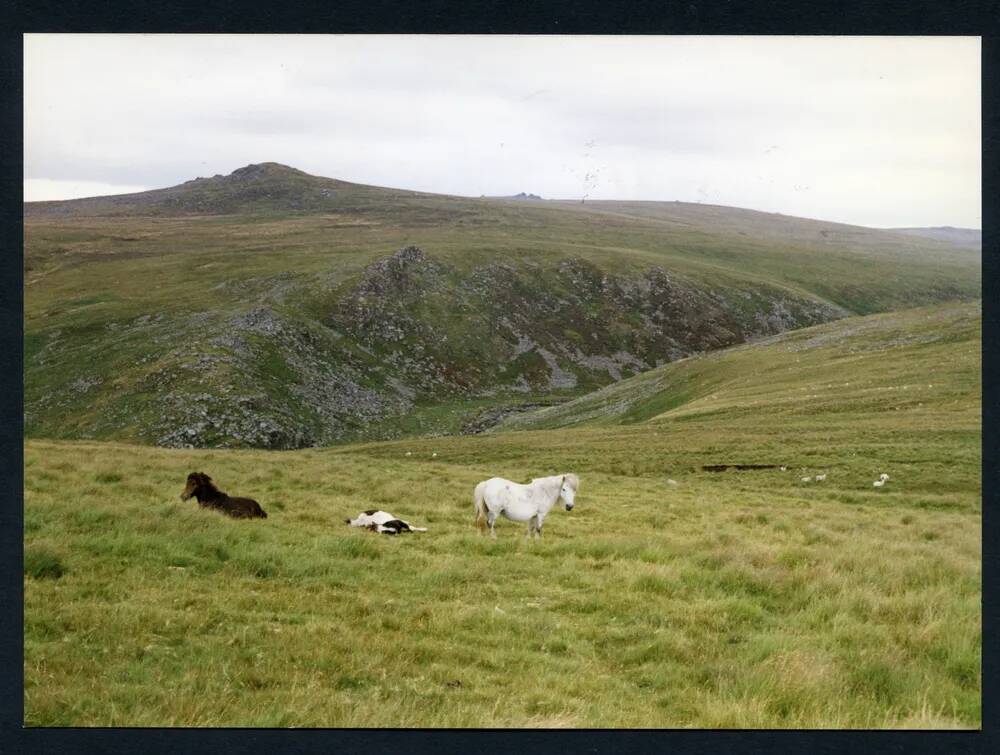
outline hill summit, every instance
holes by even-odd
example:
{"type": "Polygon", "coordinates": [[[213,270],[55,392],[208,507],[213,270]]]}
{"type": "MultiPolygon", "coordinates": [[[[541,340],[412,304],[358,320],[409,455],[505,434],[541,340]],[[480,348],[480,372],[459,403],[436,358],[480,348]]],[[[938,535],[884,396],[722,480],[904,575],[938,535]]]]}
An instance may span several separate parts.
{"type": "Polygon", "coordinates": [[[186,187],[189,189],[206,185],[223,186],[237,186],[255,183],[268,183],[277,187],[281,186],[303,188],[313,182],[325,182],[336,180],[314,176],[295,168],[275,162],[251,163],[236,169],[227,175],[217,174],[210,177],[197,177],[172,188],[177,189],[186,187]]]}
{"type": "Polygon", "coordinates": [[[387,198],[412,195],[412,192],[373,187],[312,175],[292,167],[273,162],[263,162],[244,166],[227,175],[195,178],[175,186],[138,193],[60,201],[34,202],[25,203],[25,215],[29,217],[54,215],[89,216],[224,214],[266,214],[340,210],[345,194],[351,194],[354,199],[368,199],[372,193],[382,194],[387,198]]]}

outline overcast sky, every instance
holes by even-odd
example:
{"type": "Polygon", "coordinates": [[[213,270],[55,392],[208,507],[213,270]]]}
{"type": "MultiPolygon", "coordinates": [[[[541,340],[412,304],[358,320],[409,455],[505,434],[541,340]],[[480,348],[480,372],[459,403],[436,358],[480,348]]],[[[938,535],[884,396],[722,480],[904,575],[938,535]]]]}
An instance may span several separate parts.
{"type": "Polygon", "coordinates": [[[265,161],[284,163],[314,174],[362,183],[472,196],[530,192],[551,198],[678,200],[721,204],[878,227],[946,225],[981,227],[980,42],[973,37],[703,37],[60,35],[25,35],[25,199],[56,199],[159,188],[265,161]]]}

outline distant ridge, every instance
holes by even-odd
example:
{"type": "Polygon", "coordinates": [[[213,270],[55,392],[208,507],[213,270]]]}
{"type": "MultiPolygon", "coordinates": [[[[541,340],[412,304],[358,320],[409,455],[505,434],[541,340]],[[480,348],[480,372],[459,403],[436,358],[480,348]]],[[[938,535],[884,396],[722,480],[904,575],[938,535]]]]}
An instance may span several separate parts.
{"type": "Polygon", "coordinates": [[[532,193],[519,192],[518,194],[502,196],[490,196],[482,195],[481,198],[515,200],[543,200],[543,197],[532,193]]]}
{"type": "MultiPolygon", "coordinates": [[[[35,201],[23,203],[25,218],[220,215],[335,213],[398,213],[406,200],[448,201],[452,205],[449,212],[463,205],[461,212],[473,212],[473,197],[369,185],[315,175],[277,162],[250,163],[227,174],[193,178],[174,186],[140,192],[60,200],[35,201]]],[[[686,224],[706,222],[716,231],[727,225],[734,231],[763,231],[800,242],[817,235],[826,242],[832,234],[878,233],[885,242],[895,233],[981,251],[982,230],[946,226],[880,229],[727,206],[673,201],[635,200],[593,200],[586,203],[586,211],[632,216],[637,219],[686,224]]],[[[479,199],[521,202],[547,208],[582,209],[579,200],[546,199],[540,195],[523,191],[513,195],[479,195],[479,199]]],[[[426,217],[420,219],[421,226],[431,221],[426,217]]]]}
{"type": "Polygon", "coordinates": [[[962,247],[980,250],[982,249],[982,231],[978,229],[959,228],[948,226],[928,227],[894,228],[888,230],[904,234],[943,241],[962,247]]]}

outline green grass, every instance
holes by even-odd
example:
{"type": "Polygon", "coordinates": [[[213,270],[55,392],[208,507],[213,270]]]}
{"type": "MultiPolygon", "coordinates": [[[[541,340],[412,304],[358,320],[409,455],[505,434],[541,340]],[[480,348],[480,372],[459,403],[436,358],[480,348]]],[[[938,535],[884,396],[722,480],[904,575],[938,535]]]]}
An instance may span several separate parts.
{"type": "Polygon", "coordinates": [[[127,444],[28,440],[25,446],[25,720],[28,725],[492,727],[978,728],[981,724],[981,450],[978,307],[958,305],[843,322],[691,361],[702,364],[666,402],[658,397],[684,362],[625,384],[616,410],[601,395],[560,417],[569,427],[286,451],[167,450],[127,444]],[[474,483],[496,474],[519,480],[564,470],[583,478],[575,510],[553,512],[543,540],[528,543],[519,525],[501,520],[497,542],[474,534],[470,496],[474,483]],[[233,521],[178,499],[186,474],[206,470],[230,493],[257,497],[270,516],[264,521],[233,521]],[[343,519],[371,506],[384,508],[430,531],[391,539],[347,528],[343,519]],[[790,471],[701,472],[701,464],[784,463],[790,471]],[[880,470],[893,476],[883,490],[870,484],[880,470]],[[803,484],[798,478],[823,472],[826,482],[803,484]]]}

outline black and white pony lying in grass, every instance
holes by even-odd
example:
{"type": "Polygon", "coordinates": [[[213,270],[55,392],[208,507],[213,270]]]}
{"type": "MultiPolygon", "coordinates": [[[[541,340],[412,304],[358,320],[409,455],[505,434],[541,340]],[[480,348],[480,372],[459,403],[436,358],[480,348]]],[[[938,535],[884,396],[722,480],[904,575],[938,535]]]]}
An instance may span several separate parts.
{"type": "Polygon", "coordinates": [[[345,519],[345,523],[351,526],[366,528],[379,533],[395,535],[401,532],[427,532],[426,528],[415,527],[385,511],[377,510],[369,510],[360,513],[355,520],[345,519]]]}

